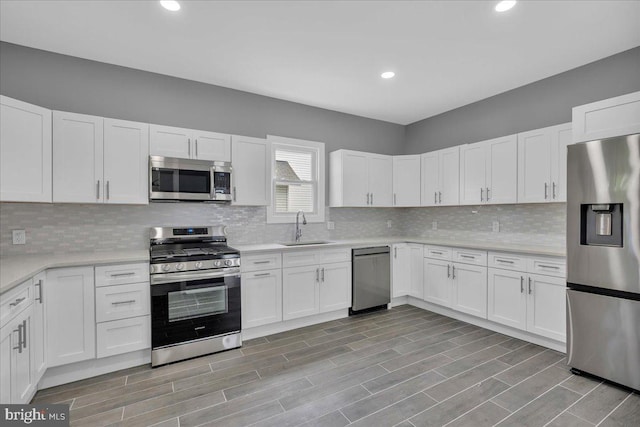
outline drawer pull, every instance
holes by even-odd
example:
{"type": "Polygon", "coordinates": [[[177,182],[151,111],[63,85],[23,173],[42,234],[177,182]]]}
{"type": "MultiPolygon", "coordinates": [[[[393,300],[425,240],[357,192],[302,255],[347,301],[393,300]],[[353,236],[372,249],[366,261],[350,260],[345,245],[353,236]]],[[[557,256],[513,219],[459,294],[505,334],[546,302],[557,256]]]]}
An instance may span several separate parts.
{"type": "Polygon", "coordinates": [[[444,253],[439,251],[432,251],[434,250],[430,251],[431,253],[441,255],[444,253]]]}
{"type": "Polygon", "coordinates": [[[27,298],[25,297],[24,297],[16,299],[13,303],[10,303],[10,307],[13,307],[18,305],[27,298]]]}
{"type": "Polygon", "coordinates": [[[264,261],[254,261],[253,264],[268,264],[272,262],[270,260],[266,260],[264,261]]]}
{"type": "Polygon", "coordinates": [[[520,279],[521,279],[520,284],[520,292],[523,293],[524,293],[524,276],[521,276],[520,279]]]}
{"type": "Polygon", "coordinates": [[[18,333],[18,340],[17,347],[13,347],[14,350],[18,350],[19,353],[22,353],[22,348],[23,348],[22,344],[23,336],[22,331],[23,325],[21,322],[18,326],[18,329],[13,331],[18,333]]]}
{"type": "Polygon", "coordinates": [[[514,261],[509,260],[497,259],[496,260],[497,262],[510,264],[514,264],[514,261]]]}
{"type": "Polygon", "coordinates": [[[558,270],[561,268],[558,266],[549,265],[539,264],[540,269],[541,268],[545,268],[558,270]]]}
{"type": "Polygon", "coordinates": [[[270,273],[261,273],[259,274],[255,274],[254,277],[264,277],[269,276],[272,274],[270,273]]]}
{"type": "Polygon", "coordinates": [[[119,277],[132,276],[136,274],[135,272],[128,272],[126,273],[117,273],[109,275],[112,277],[119,277]]]}
{"type": "Polygon", "coordinates": [[[119,301],[113,302],[110,304],[114,305],[129,304],[135,303],[137,301],[135,300],[127,300],[125,301],[119,301]]]}
{"type": "Polygon", "coordinates": [[[35,284],[35,286],[37,286],[39,290],[38,294],[39,296],[35,298],[35,300],[40,302],[40,304],[42,304],[44,300],[43,289],[42,284],[43,286],[43,281],[39,279],[38,283],[35,284]]]}
{"type": "Polygon", "coordinates": [[[461,254],[460,257],[468,259],[474,259],[477,257],[468,255],[461,254]]]}

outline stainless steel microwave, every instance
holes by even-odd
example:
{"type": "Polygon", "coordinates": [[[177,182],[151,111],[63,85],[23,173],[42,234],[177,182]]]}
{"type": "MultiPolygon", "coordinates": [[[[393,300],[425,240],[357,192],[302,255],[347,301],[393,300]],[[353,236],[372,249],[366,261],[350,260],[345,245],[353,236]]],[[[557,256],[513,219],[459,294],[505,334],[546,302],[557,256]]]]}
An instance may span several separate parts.
{"type": "Polygon", "coordinates": [[[151,201],[232,201],[231,191],[232,187],[232,168],[230,162],[197,160],[154,156],[150,156],[149,180],[149,197],[151,201]]]}

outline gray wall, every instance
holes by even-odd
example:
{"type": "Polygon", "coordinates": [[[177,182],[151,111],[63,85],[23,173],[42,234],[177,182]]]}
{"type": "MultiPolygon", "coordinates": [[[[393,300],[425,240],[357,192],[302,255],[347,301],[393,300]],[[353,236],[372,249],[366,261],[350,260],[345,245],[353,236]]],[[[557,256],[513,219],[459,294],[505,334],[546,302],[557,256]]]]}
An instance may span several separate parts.
{"type": "Polygon", "coordinates": [[[404,139],[404,126],[336,112],[212,85],[58,54],[8,43],[0,42],[0,94],[49,108],[93,115],[257,137],[264,137],[268,134],[326,142],[326,153],[341,148],[392,154],[401,152],[404,139]]]}
{"type": "Polygon", "coordinates": [[[405,154],[415,154],[467,143],[471,143],[493,138],[571,121],[571,107],[580,105],[640,90],[640,47],[632,49],[574,69],[439,115],[408,125],[406,131],[405,154]]]}

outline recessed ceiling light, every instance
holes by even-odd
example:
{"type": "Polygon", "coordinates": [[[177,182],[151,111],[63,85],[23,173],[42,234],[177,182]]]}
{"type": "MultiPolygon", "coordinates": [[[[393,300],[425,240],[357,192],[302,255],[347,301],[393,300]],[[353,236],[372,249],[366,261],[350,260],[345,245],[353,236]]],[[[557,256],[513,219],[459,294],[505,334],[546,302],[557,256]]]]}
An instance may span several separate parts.
{"type": "Polygon", "coordinates": [[[181,6],[180,5],[177,1],[173,0],[161,0],[160,3],[164,8],[170,11],[176,11],[180,10],[181,6]]]}
{"type": "Polygon", "coordinates": [[[395,76],[395,72],[392,71],[382,72],[381,77],[384,79],[390,79],[394,77],[395,76]]]}
{"type": "Polygon", "coordinates": [[[503,0],[498,3],[495,7],[495,11],[500,12],[504,12],[509,10],[515,6],[516,2],[516,0],[503,0]]]}

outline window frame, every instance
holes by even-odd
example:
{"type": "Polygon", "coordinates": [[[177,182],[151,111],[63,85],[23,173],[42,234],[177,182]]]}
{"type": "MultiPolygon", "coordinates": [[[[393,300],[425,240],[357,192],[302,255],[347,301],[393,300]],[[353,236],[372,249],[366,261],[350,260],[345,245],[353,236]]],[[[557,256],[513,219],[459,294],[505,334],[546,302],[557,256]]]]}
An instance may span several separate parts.
{"type": "Polygon", "coordinates": [[[267,223],[295,223],[296,217],[296,213],[276,213],[276,165],[275,154],[277,149],[285,149],[289,148],[293,151],[312,151],[315,155],[315,164],[312,166],[316,176],[313,182],[315,182],[315,199],[316,213],[310,213],[305,212],[306,222],[320,223],[325,221],[325,144],[321,142],[312,141],[269,135],[266,136],[270,147],[270,163],[271,167],[270,186],[270,202],[267,208],[267,223]]]}

